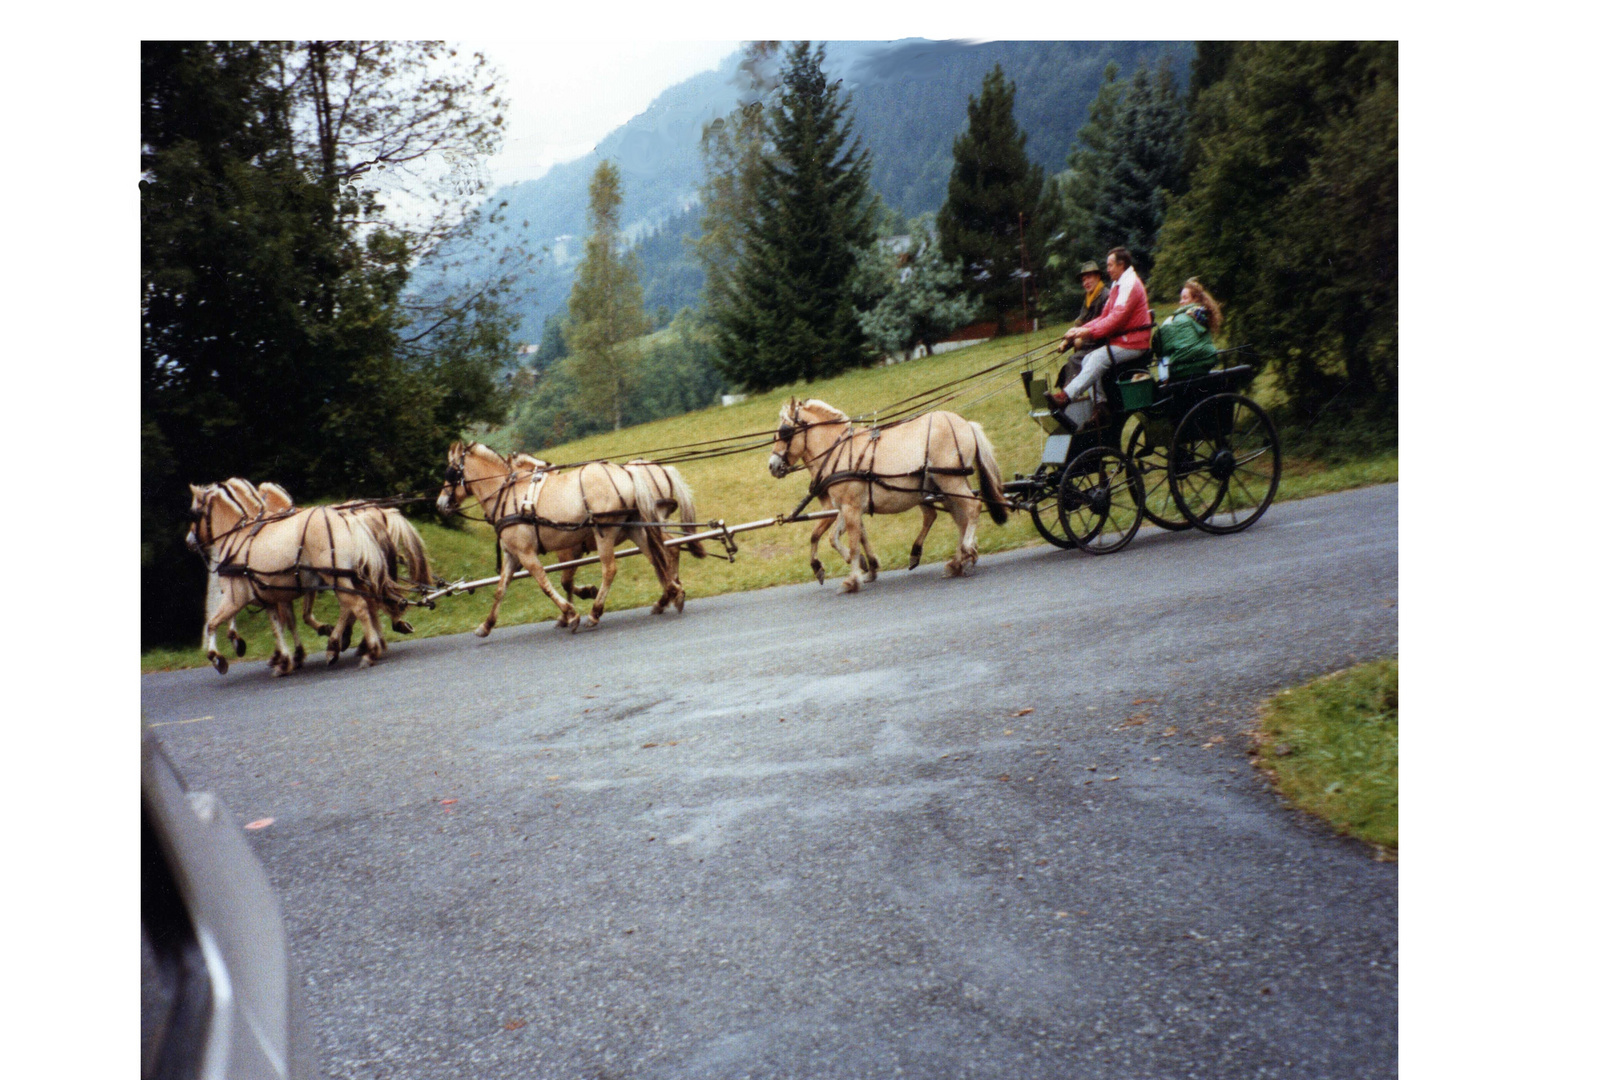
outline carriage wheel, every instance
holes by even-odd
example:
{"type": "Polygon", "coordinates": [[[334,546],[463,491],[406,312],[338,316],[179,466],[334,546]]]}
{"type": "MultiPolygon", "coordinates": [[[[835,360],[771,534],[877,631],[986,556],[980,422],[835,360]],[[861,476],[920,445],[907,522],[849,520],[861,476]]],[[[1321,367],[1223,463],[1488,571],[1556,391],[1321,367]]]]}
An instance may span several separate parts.
{"type": "Polygon", "coordinates": [[[1076,546],[1076,540],[1063,531],[1064,527],[1059,521],[1056,509],[1057,485],[1060,467],[1053,463],[1043,463],[1031,477],[1042,485],[1035,490],[1035,498],[1027,508],[1037,532],[1052,545],[1063,549],[1070,549],[1076,546]]]}
{"type": "Polygon", "coordinates": [[[1169,456],[1168,482],[1177,507],[1197,528],[1216,534],[1230,534],[1247,528],[1262,516],[1276,494],[1282,468],[1276,431],[1268,415],[1252,401],[1238,394],[1218,394],[1201,401],[1187,412],[1174,435],[1169,456]]]}
{"type": "Polygon", "coordinates": [[[1170,531],[1184,531],[1193,527],[1193,522],[1182,516],[1170,491],[1168,463],[1169,443],[1163,443],[1150,436],[1147,419],[1141,414],[1133,414],[1137,421],[1127,442],[1127,454],[1137,468],[1144,487],[1143,514],[1151,523],[1170,531]]]}
{"type": "Polygon", "coordinates": [[[1083,452],[1068,465],[1060,478],[1058,504],[1061,523],[1082,549],[1094,554],[1112,553],[1125,546],[1137,532],[1142,520],[1143,485],[1136,467],[1126,455],[1111,447],[1093,447],[1083,452]]]}

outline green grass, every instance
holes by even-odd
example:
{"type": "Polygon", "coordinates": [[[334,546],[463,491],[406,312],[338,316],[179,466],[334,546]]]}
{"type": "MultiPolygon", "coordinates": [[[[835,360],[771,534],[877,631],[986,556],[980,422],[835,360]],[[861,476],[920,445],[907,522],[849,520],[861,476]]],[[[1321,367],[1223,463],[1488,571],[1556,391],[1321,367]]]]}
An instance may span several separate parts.
{"type": "MultiPolygon", "coordinates": [[[[540,457],[559,462],[604,458],[623,460],[639,451],[751,432],[770,432],[777,426],[779,406],[790,395],[821,398],[856,416],[1056,340],[1058,329],[1036,333],[1006,338],[903,364],[859,370],[813,384],[782,387],[728,408],[716,407],[542,450],[540,457]]],[[[766,472],[766,449],[679,466],[696,495],[699,517],[737,524],[790,512],[806,492],[804,473],[776,481],[766,472]]],[[[808,525],[791,525],[741,535],[737,561],[683,558],[681,574],[691,601],[718,594],[811,580],[807,556],[808,525]]],[[[992,441],[1005,479],[1035,470],[1046,435],[1032,421],[1015,366],[943,406],[981,423],[992,441]]],[[[1342,463],[1286,457],[1278,499],[1301,497],[1397,479],[1397,457],[1393,449],[1373,458],[1342,463]]],[[[471,523],[457,529],[427,523],[419,525],[436,573],[450,580],[483,578],[494,573],[491,529],[471,523]]],[[[480,589],[475,595],[445,598],[434,612],[420,611],[410,615],[420,637],[471,630],[484,618],[492,595],[480,589]]],[[[917,513],[865,518],[884,572],[902,573],[920,520],[917,513]]],[[[622,560],[605,617],[654,602],[660,590],[643,558],[622,560]]],[[[555,616],[554,608],[531,581],[512,583],[499,617],[501,627],[555,616]]],[[[984,514],[977,541],[983,554],[1042,543],[1026,514],[1011,515],[1007,526],[994,526],[984,514]]],[[[142,671],[205,664],[199,647],[202,612],[197,611],[198,647],[143,652],[142,671]]],[[[926,544],[925,563],[943,561],[951,555],[958,535],[949,518],[940,516],[926,544]]],[[[265,616],[244,616],[239,624],[250,643],[248,659],[266,659],[273,645],[265,616]]],[[[502,452],[515,448],[507,430],[476,435],[502,452]]],[[[846,568],[826,544],[820,552],[835,584],[846,568]]],[[[580,570],[579,584],[599,581],[597,566],[580,570]]],[[[318,610],[334,613],[334,599],[323,596],[318,610]]],[[[1256,386],[1257,401],[1269,392],[1256,386]]]]}
{"type": "Polygon", "coordinates": [[[1263,705],[1256,763],[1271,776],[1278,790],[1294,805],[1325,820],[1341,832],[1372,844],[1387,856],[1394,856],[1398,842],[1398,659],[1392,658],[1359,665],[1276,695],[1263,705]]]}

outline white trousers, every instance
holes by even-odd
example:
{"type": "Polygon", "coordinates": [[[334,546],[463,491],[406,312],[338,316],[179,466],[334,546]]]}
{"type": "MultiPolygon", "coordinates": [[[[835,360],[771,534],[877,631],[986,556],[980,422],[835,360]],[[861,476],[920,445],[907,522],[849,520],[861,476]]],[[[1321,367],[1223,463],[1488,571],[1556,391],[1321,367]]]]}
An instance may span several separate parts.
{"type": "MultiPolygon", "coordinates": [[[[1075,399],[1097,384],[1103,374],[1116,362],[1125,363],[1146,356],[1146,350],[1129,349],[1106,346],[1101,346],[1085,356],[1079,373],[1063,388],[1070,398],[1075,399]]],[[[1102,388],[1095,395],[1098,400],[1103,400],[1102,388]]]]}

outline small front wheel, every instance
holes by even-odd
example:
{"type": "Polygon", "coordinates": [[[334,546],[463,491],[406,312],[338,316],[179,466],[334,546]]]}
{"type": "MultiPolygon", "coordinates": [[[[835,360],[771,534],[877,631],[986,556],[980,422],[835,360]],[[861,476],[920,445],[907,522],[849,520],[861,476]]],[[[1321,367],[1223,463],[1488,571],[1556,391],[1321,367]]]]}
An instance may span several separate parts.
{"type": "Polygon", "coordinates": [[[1027,508],[1034,526],[1040,535],[1051,544],[1062,549],[1070,549],[1076,546],[1076,540],[1065,532],[1056,509],[1056,493],[1060,468],[1057,463],[1043,463],[1030,479],[1037,482],[1028,494],[1027,508]]]}
{"type": "Polygon", "coordinates": [[[1061,523],[1082,550],[1095,554],[1113,553],[1126,545],[1138,531],[1143,515],[1144,490],[1140,474],[1130,459],[1115,448],[1099,446],[1083,451],[1066,468],[1060,479],[1058,491],[1058,509],[1061,523]]]}

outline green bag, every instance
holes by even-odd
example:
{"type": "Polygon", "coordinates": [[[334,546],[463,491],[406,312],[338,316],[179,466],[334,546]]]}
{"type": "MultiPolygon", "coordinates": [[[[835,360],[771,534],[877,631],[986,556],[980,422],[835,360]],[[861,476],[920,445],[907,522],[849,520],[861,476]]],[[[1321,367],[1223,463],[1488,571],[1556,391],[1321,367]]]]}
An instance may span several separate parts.
{"type": "Polygon", "coordinates": [[[1154,346],[1157,356],[1169,357],[1169,374],[1171,379],[1202,374],[1213,366],[1217,358],[1217,350],[1208,328],[1200,324],[1192,314],[1200,305],[1183,305],[1156,328],[1154,346]]]}

